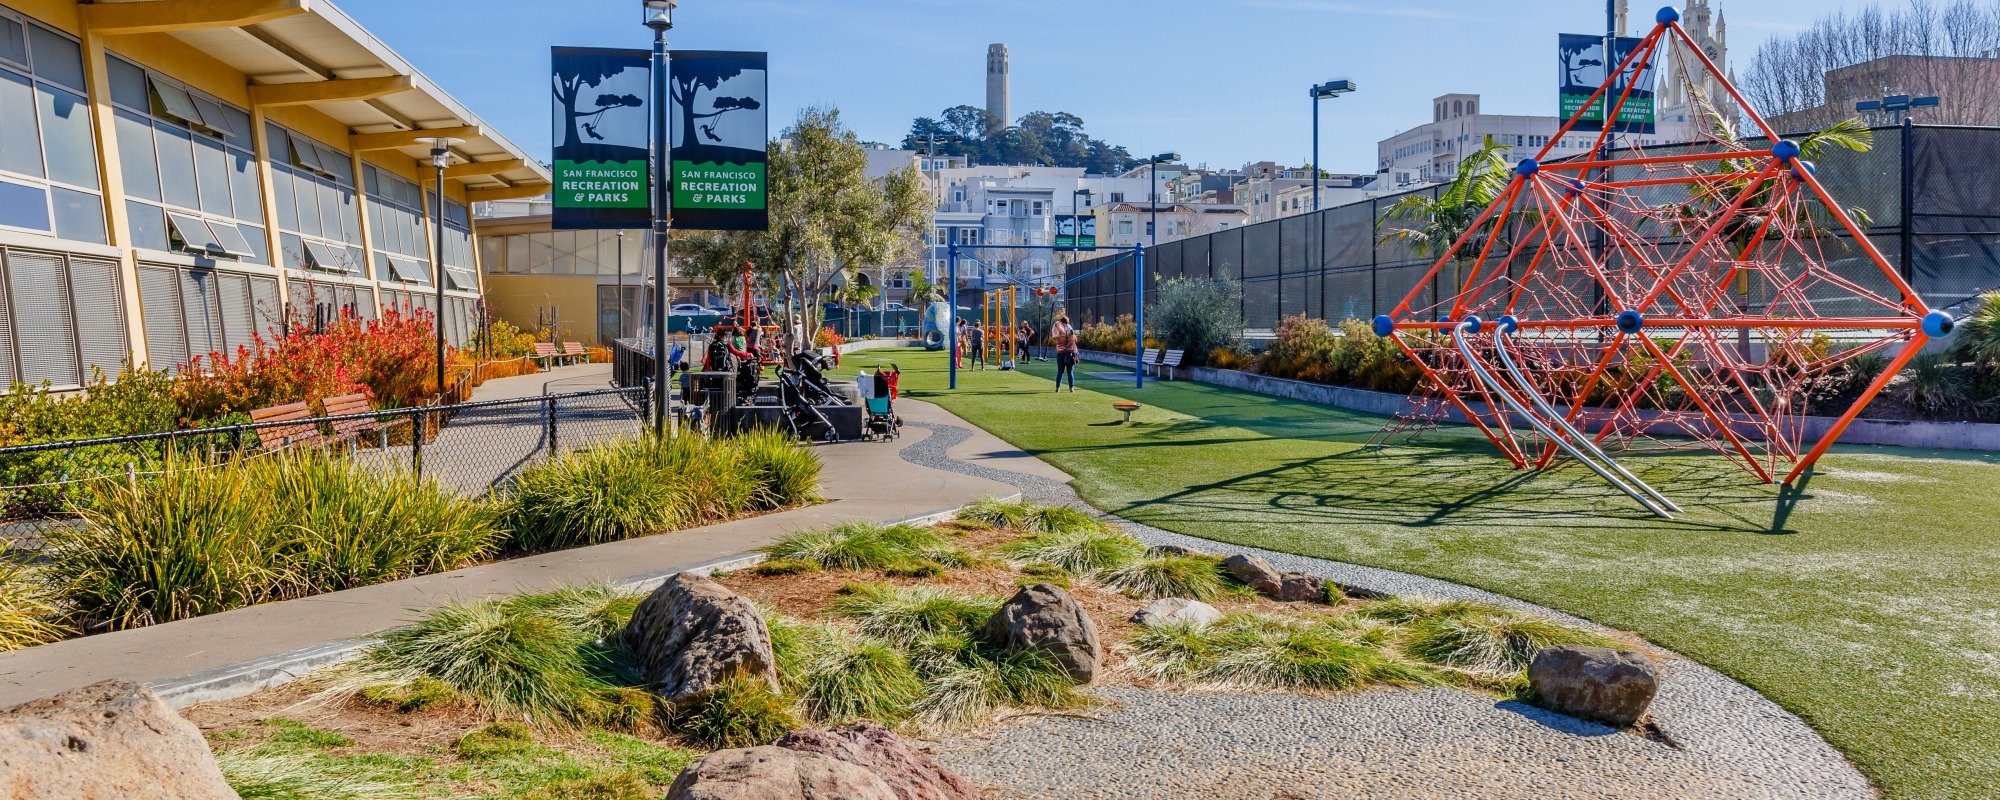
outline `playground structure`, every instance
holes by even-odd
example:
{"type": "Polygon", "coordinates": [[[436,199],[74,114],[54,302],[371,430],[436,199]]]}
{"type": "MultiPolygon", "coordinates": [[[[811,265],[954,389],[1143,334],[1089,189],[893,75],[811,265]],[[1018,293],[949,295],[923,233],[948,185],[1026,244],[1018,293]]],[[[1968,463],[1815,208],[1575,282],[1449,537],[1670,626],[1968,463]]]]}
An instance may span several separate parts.
{"type": "MultiPolygon", "coordinates": [[[[954,242],[948,246],[948,312],[958,308],[958,276],[959,264],[962,257],[977,263],[978,259],[970,254],[986,249],[994,249],[1006,251],[1039,250],[1078,252],[1083,248],[1049,245],[967,245],[954,242]]],[[[1143,244],[1135,244],[1130,251],[1082,275],[1066,279],[1062,285],[1069,285],[1116,266],[1130,258],[1137,288],[1135,322],[1137,341],[1145,341],[1144,282],[1145,248],[1143,244]]],[[[1134,358],[1134,388],[1144,388],[1144,364],[1134,358]]],[[[956,390],[959,370],[958,359],[949,359],[950,368],[948,388],[956,390]]],[[[942,322],[942,330],[949,330],[956,322],[947,316],[942,322]]],[[[930,314],[926,314],[927,346],[929,341],[930,314]]],[[[1012,330],[1018,330],[1018,319],[1016,325],[1012,330]]],[[[989,352],[996,348],[988,347],[989,352]]]]}
{"type": "Polygon", "coordinates": [[[1543,164],[1553,144],[1519,163],[1504,189],[1391,312],[1375,318],[1376,334],[1392,338],[1426,375],[1412,411],[1390,428],[1430,426],[1456,412],[1482,432],[1517,469],[1544,469],[1566,454],[1662,517],[1678,508],[1610,457],[1610,451],[1706,448],[1727,457],[1765,482],[1792,482],[1809,470],[1888,381],[1931,340],[1951,332],[1951,316],[1930,309],[1815,177],[1799,143],[1781,139],[1682,29],[1677,11],[1666,7],[1651,30],[1550,142],[1561,141],[1600,102],[1604,120],[1616,120],[1664,47],[1678,47],[1712,75],[1769,146],[1753,149],[1724,134],[1682,153],[1650,156],[1634,144],[1610,148],[1618,124],[1603,125],[1589,156],[1543,164]],[[1888,363],[1844,413],[1822,431],[1808,431],[1802,401],[1848,365],[1871,354],[1886,354],[1888,363]]]}
{"type": "Polygon", "coordinates": [[[988,365],[1000,365],[1013,360],[1019,328],[1018,302],[1018,286],[1009,285],[984,293],[985,301],[982,305],[982,323],[987,344],[984,355],[988,365]]]}

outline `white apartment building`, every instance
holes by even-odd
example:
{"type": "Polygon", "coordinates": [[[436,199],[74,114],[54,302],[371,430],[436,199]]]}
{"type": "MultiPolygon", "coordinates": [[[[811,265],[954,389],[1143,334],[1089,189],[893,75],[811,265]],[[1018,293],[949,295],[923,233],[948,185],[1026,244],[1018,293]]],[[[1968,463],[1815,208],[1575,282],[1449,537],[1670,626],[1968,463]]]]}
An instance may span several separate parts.
{"type": "Polygon", "coordinates": [[[1145,177],[1114,177],[1087,174],[1083,168],[1057,167],[984,166],[945,168],[932,173],[941,190],[930,267],[934,280],[942,280],[947,270],[948,243],[993,246],[961,253],[960,278],[967,281],[970,270],[979,270],[988,285],[1045,284],[1060,280],[1060,260],[1054,250],[1004,249],[1007,245],[1052,245],[1055,214],[1092,213],[1093,206],[1145,200],[1150,184],[1145,177]]]}
{"type": "MultiPolygon", "coordinates": [[[[1534,156],[1554,139],[1554,145],[1544,160],[1583,155],[1594,145],[1596,133],[1574,131],[1556,140],[1564,120],[1554,116],[1486,114],[1481,112],[1479,94],[1446,94],[1433,100],[1433,121],[1378,142],[1377,188],[1388,193],[1449,181],[1463,158],[1483,147],[1489,137],[1495,143],[1509,148],[1504,155],[1509,164],[1534,156]]],[[[1696,126],[1689,122],[1658,121],[1655,134],[1636,137],[1640,146],[1690,141],[1696,126]]]]}
{"type": "Polygon", "coordinates": [[[1104,204],[1091,210],[1098,221],[1098,244],[1103,247],[1128,248],[1138,244],[1150,246],[1243,226],[1249,223],[1249,216],[1241,206],[1219,204],[1159,203],[1156,212],[1153,204],[1141,201],[1104,204]],[[1153,236],[1156,219],[1159,236],[1153,236]]]}

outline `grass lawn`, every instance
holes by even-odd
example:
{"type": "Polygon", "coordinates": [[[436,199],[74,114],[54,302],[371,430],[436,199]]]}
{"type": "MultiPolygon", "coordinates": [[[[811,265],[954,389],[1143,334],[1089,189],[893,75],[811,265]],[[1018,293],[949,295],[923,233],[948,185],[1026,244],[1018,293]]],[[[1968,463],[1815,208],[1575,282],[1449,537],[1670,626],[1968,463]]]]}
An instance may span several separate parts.
{"type": "Polygon", "coordinates": [[[1191,535],[1427,575],[1496,591],[1634,632],[1709,665],[1757,689],[1807,720],[1894,798],[1988,798],[2000,784],[2000,613],[2000,455],[1855,446],[1836,448],[1800,490],[1766,486],[1713,454],[1633,454],[1620,460],[1687,509],[1676,521],[1659,521],[1575,463],[1546,473],[1515,472],[1471,429],[1449,429],[1380,449],[1367,446],[1385,419],[1188,382],[1156,383],[1134,391],[1129,372],[1086,362],[1076,394],[1050,392],[1052,366],[1037,362],[1027,372],[961,371],[958,391],[946,393],[943,354],[898,350],[854,353],[839,372],[895,360],[910,396],[930,400],[1077,477],[1074,485],[1087,502],[1127,518],[1191,535]],[[1117,397],[1145,403],[1127,426],[1108,404],[1117,397]]]}

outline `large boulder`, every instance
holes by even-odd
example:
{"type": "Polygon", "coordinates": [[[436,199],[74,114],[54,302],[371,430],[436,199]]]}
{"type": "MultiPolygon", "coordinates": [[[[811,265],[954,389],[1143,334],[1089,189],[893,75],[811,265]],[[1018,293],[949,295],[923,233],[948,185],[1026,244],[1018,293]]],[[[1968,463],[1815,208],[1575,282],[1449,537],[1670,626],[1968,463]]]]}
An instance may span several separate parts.
{"type": "Polygon", "coordinates": [[[1102,649],[1094,624],[1079,603],[1064,590],[1051,584],[1040,583],[1021,588],[985,625],[985,637],[994,645],[1010,651],[1030,649],[1042,651],[1055,659],[1066,674],[1079,683],[1093,682],[1102,657],[1102,649]]]}
{"type": "Polygon", "coordinates": [[[771,746],[715,751],[691,763],[676,779],[666,795],[666,800],[897,800],[897,795],[884,780],[865,768],[826,755],[771,746]]]}
{"type": "Polygon", "coordinates": [[[779,687],[769,631],[752,602],[703,577],[681,572],[671,577],[641,602],[621,636],[635,654],[648,688],[677,710],[687,710],[726,682],[740,678],[767,681],[774,691],[779,687]]]}
{"type": "Polygon", "coordinates": [[[1531,661],[1528,671],[1530,686],[1542,706],[1559,713],[1621,727],[1633,725],[1647,709],[1658,688],[1657,671],[1645,657],[1637,653],[1598,647],[1572,646],[1553,646],[1541,649],[1531,661]]]}
{"type": "Polygon", "coordinates": [[[774,744],[779,747],[824,755],[867,769],[885,782],[900,800],[981,800],[981,793],[968,781],[886,728],[874,722],[866,721],[833,729],[796,731],[781,738],[774,744]]]}
{"type": "Polygon", "coordinates": [[[1177,624],[1186,624],[1196,629],[1203,628],[1222,619],[1222,613],[1211,605],[1195,600],[1180,598],[1163,598],[1151,602],[1134,614],[1130,621],[1149,627],[1177,624]]]}
{"type": "Polygon", "coordinates": [[[1326,602],[1328,598],[1326,581],[1319,576],[1301,572],[1285,572],[1281,578],[1281,587],[1277,599],[1288,602],[1326,602]]]}
{"type": "Polygon", "coordinates": [[[238,796],[225,781],[201,733],[150,690],[130,681],[108,680],[0,711],[0,796],[14,800],[235,800],[238,796]]]}
{"type": "Polygon", "coordinates": [[[1266,560],[1254,555],[1237,554],[1228,557],[1223,562],[1224,568],[1238,580],[1268,597],[1277,598],[1282,592],[1282,574],[1266,560]]]}

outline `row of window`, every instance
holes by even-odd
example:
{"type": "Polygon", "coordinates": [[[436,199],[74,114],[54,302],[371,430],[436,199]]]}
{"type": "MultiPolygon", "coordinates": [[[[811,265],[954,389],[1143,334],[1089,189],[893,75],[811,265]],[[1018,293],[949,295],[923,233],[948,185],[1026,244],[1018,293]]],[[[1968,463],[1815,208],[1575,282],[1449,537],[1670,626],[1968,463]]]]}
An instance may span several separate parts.
{"type": "Polygon", "coordinates": [[[60,386],[78,385],[100,369],[108,378],[121,374],[129,347],[117,263],[112,261],[22,250],[0,249],[0,310],[0,386],[49,384],[60,386]]]}
{"type": "Polygon", "coordinates": [[[85,242],[104,243],[106,235],[89,108],[83,97],[84,86],[81,48],[75,40],[0,8],[0,226],[85,242]]]}
{"type": "Polygon", "coordinates": [[[645,274],[650,239],[645,231],[577,230],[485,236],[481,239],[483,268],[490,274],[551,275],[618,275],[621,263],[625,275],[645,274]]]}

